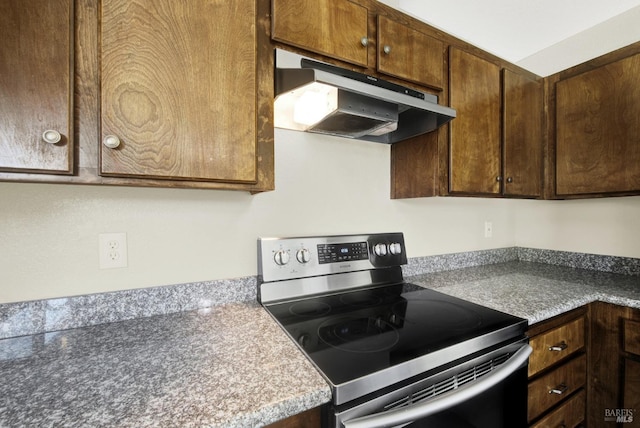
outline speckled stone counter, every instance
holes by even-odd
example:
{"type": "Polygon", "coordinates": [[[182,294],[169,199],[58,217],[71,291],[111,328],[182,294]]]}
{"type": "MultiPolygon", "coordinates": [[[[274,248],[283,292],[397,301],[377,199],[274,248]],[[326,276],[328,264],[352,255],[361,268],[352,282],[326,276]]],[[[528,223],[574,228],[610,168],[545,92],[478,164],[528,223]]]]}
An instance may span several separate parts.
{"type": "Polygon", "coordinates": [[[640,308],[640,275],[626,275],[538,263],[518,261],[405,277],[407,281],[518,316],[528,319],[531,325],[594,301],[602,301],[625,306],[640,308]]]}
{"type": "Polygon", "coordinates": [[[50,333],[0,340],[0,427],[50,427],[54,426],[89,427],[146,427],[155,426],[206,427],[247,427],[262,426],[330,401],[330,391],[325,381],[262,307],[254,302],[223,304],[209,309],[157,316],[50,333]]]}

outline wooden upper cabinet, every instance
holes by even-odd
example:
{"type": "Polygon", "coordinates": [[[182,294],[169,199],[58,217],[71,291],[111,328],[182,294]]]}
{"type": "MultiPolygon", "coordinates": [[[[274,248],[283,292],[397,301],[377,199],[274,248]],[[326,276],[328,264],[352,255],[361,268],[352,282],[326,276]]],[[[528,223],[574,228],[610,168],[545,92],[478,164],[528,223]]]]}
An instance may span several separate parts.
{"type": "Polygon", "coordinates": [[[640,84],[640,54],[628,57],[557,82],[556,89],[556,194],[563,195],[599,194],[640,191],[640,84]]]}
{"type": "Polygon", "coordinates": [[[504,181],[503,194],[511,196],[517,196],[540,197],[542,192],[542,147],[543,91],[541,82],[520,74],[504,69],[503,74],[503,172],[504,181]]]}
{"type": "Polygon", "coordinates": [[[1,0],[0,5],[0,27],[2,31],[0,48],[0,171],[30,172],[53,174],[71,174],[73,170],[74,141],[73,122],[73,33],[73,0],[1,0]]]}
{"type": "Polygon", "coordinates": [[[101,12],[101,139],[119,141],[117,148],[101,147],[101,174],[111,176],[234,182],[255,182],[257,173],[256,156],[256,0],[221,1],[215,0],[103,0],[101,12]]]}
{"type": "Polygon", "coordinates": [[[368,62],[367,52],[368,36],[368,12],[366,8],[346,0],[272,0],[272,39],[358,65],[367,67],[368,62]]]}
{"type": "Polygon", "coordinates": [[[378,41],[377,68],[380,72],[437,89],[442,89],[443,85],[444,43],[380,14],[378,18],[378,41]]]}
{"type": "Polygon", "coordinates": [[[449,53],[449,89],[450,105],[457,110],[457,117],[450,122],[449,183],[449,193],[455,193],[490,195],[499,195],[501,190],[501,154],[500,127],[501,119],[500,67],[488,61],[451,46],[449,53]]]}

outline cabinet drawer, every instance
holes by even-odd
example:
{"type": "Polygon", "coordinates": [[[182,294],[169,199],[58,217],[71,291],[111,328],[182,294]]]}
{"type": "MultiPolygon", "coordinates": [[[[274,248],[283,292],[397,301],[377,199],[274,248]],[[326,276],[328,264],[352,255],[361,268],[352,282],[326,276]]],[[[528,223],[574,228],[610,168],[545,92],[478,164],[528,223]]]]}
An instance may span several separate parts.
{"type": "Polygon", "coordinates": [[[640,322],[636,321],[628,320],[624,320],[624,351],[635,354],[640,356],[640,322]]]}
{"type": "Polygon", "coordinates": [[[571,428],[575,427],[585,419],[585,391],[581,390],[564,404],[536,423],[530,426],[533,428],[557,428],[564,427],[571,428]]]}
{"type": "Polygon", "coordinates": [[[585,343],[585,322],[583,316],[571,322],[542,334],[535,336],[530,340],[530,344],[533,349],[529,362],[528,373],[530,377],[537,373],[583,348],[585,343]]]}
{"type": "Polygon", "coordinates": [[[586,379],[586,355],[581,355],[540,378],[528,384],[528,420],[531,421],[553,406],[559,403],[565,398],[585,385],[586,379]]]}

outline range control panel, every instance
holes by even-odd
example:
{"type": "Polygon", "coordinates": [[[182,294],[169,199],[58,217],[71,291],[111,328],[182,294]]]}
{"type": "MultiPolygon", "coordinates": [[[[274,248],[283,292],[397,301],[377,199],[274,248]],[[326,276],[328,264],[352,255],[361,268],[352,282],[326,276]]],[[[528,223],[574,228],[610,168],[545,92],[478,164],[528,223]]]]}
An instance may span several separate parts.
{"type": "Polygon", "coordinates": [[[258,243],[258,274],[263,282],[267,282],[326,275],[344,272],[349,272],[399,266],[407,263],[403,233],[384,233],[382,234],[348,235],[316,237],[270,238],[259,238],[258,243]]]}

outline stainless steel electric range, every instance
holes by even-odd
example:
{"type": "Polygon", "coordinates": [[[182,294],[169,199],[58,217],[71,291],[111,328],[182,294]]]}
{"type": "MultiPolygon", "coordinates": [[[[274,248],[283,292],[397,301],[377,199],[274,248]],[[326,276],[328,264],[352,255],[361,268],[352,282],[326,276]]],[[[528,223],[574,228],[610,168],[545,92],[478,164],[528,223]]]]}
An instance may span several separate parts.
{"type": "Polygon", "coordinates": [[[408,262],[402,233],[318,237],[262,238],[258,240],[258,299],[327,380],[332,390],[332,403],[326,408],[323,424],[330,427],[386,427],[399,426],[501,428],[526,427],[527,399],[527,362],[531,351],[526,335],[527,321],[523,319],[403,281],[402,266],[408,262]]]}

